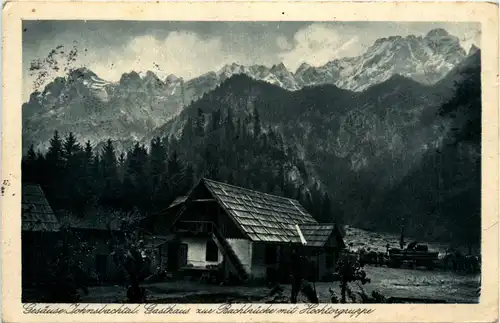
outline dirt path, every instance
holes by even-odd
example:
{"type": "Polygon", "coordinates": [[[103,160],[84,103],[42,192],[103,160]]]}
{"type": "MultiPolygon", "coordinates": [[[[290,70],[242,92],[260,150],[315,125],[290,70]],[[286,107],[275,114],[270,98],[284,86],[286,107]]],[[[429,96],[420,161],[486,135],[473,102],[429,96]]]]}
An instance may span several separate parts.
{"type": "Polygon", "coordinates": [[[371,284],[367,284],[367,290],[371,289],[377,289],[384,295],[395,297],[413,297],[442,299],[450,303],[477,303],[479,299],[477,291],[480,285],[480,274],[472,275],[459,274],[445,271],[433,271],[414,269],[397,269],[382,267],[376,267],[366,266],[365,270],[367,274],[372,280],[371,284]]]}
{"type": "MultiPolygon", "coordinates": [[[[448,303],[474,303],[478,302],[477,290],[479,286],[479,275],[461,275],[449,272],[408,269],[398,269],[366,266],[365,270],[372,281],[367,284],[362,287],[368,294],[375,290],[387,297],[417,298],[442,301],[448,303]]],[[[264,302],[270,299],[268,296],[269,290],[266,286],[228,286],[210,285],[189,281],[174,281],[144,285],[148,292],[150,302],[165,303],[207,303],[236,302],[264,302]]],[[[83,297],[82,302],[122,302],[125,298],[125,292],[123,287],[113,286],[91,288],[89,295],[83,297]]],[[[316,283],[315,287],[321,302],[330,302],[330,287],[339,298],[340,290],[338,281],[330,283],[316,283]]],[[[284,296],[290,296],[290,285],[284,285],[284,296]]],[[[299,298],[300,302],[305,302],[305,298],[299,298]]],[[[354,284],[353,291],[359,290],[354,284]]]]}

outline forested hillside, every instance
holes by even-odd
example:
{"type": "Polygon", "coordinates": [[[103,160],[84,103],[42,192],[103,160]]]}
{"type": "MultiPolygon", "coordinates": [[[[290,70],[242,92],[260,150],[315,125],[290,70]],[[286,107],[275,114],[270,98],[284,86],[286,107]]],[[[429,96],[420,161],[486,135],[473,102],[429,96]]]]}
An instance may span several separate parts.
{"type": "Polygon", "coordinates": [[[480,245],[481,213],[481,79],[479,55],[477,55],[465,69],[461,70],[462,81],[457,82],[454,96],[439,108],[439,116],[451,121],[451,129],[442,145],[427,152],[419,166],[403,179],[401,183],[387,192],[385,197],[379,205],[372,205],[373,212],[369,222],[369,227],[383,229],[393,227],[399,223],[404,223],[412,235],[418,233],[423,237],[457,242],[463,244],[480,245]]]}
{"type": "Polygon", "coordinates": [[[308,181],[309,175],[303,162],[294,151],[284,145],[282,136],[271,129],[263,128],[257,110],[245,118],[236,118],[230,114],[222,115],[220,110],[214,110],[211,114],[202,113],[188,120],[179,139],[157,137],[152,140],[148,149],[138,143],[131,149],[118,155],[110,139],[102,150],[95,151],[88,142],[84,144],[77,142],[72,133],[62,139],[56,130],[46,154],[37,152],[31,147],[23,161],[23,181],[40,183],[47,193],[55,209],[82,215],[99,208],[121,209],[126,211],[134,209],[145,215],[151,214],[167,207],[175,197],[186,194],[196,181],[203,176],[261,191],[298,199],[318,219],[329,222],[337,220],[330,211],[331,204],[327,193],[312,181],[308,181]]]}

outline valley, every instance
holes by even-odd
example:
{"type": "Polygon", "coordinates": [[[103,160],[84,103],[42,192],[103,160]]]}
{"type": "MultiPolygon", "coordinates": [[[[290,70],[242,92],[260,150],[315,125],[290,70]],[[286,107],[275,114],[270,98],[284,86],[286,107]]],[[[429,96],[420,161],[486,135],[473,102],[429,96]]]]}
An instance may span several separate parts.
{"type": "MultiPolygon", "coordinates": [[[[361,56],[335,60],[319,67],[303,65],[293,74],[284,64],[244,66],[235,63],[190,80],[170,75],[163,80],[151,71],[124,73],[118,83],[107,82],[86,68],[75,69],[65,78],[57,78],[23,105],[23,151],[42,154],[50,149],[55,129],[64,137],[71,132],[82,147],[85,142],[96,156],[111,142],[117,159],[123,158],[123,164],[134,154],[152,154],[151,140],[162,140],[169,155],[174,154],[191,169],[189,178],[210,174],[207,164],[218,169],[212,175],[223,181],[231,180],[248,187],[296,197],[311,208],[316,204],[318,218],[329,211],[332,215],[322,221],[338,221],[371,230],[397,231],[403,222],[410,232],[424,238],[452,241],[461,241],[461,227],[481,227],[476,186],[465,182],[464,177],[479,179],[480,146],[477,139],[465,140],[455,134],[469,131],[463,121],[473,110],[478,111],[477,93],[461,99],[457,91],[463,83],[472,88],[480,87],[480,50],[474,46],[467,55],[455,37],[442,30],[432,30],[424,37],[392,37],[380,39],[361,56]],[[251,172],[258,169],[287,184],[278,185],[257,179],[238,179],[239,172],[251,172]],[[263,135],[261,146],[248,149],[250,137],[256,137],[257,127],[263,135]],[[458,210],[452,207],[458,198],[468,204],[458,210]],[[237,153],[239,166],[224,157],[237,153]],[[440,113],[451,104],[453,113],[440,113]],[[443,149],[449,157],[437,159],[443,149]],[[263,155],[261,161],[249,161],[257,155],[263,155]],[[328,206],[320,206],[326,198],[328,206]]],[[[478,244],[478,232],[467,244],[478,244]]]]}

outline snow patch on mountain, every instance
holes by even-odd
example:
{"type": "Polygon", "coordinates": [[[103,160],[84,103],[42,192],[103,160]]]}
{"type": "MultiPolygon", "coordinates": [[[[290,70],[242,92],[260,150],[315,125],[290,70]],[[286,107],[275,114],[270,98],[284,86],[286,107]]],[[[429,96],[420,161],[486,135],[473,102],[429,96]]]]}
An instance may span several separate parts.
{"type": "Polygon", "coordinates": [[[216,74],[220,83],[233,75],[244,74],[254,79],[263,81],[274,84],[291,91],[297,90],[300,88],[297,83],[292,73],[287,69],[283,63],[275,65],[270,68],[263,65],[259,65],[245,66],[234,63],[232,64],[223,66],[216,74]]]}

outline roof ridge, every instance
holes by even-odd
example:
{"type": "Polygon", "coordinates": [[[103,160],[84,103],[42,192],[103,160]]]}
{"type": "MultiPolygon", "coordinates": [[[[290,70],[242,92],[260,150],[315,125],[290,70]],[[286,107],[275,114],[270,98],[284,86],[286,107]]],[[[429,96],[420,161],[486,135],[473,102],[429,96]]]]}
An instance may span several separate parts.
{"type": "Polygon", "coordinates": [[[335,226],[335,224],[333,223],[322,223],[318,222],[314,223],[308,222],[304,222],[306,223],[302,223],[298,225],[313,226],[335,226]]]}
{"type": "Polygon", "coordinates": [[[249,189],[244,187],[226,183],[224,182],[217,181],[203,177],[202,180],[216,183],[221,184],[232,187],[237,188],[241,190],[244,190],[263,195],[271,196],[272,197],[276,197],[280,199],[284,199],[290,201],[295,201],[297,202],[302,206],[298,200],[282,196],[276,195],[271,194],[255,190],[249,189]]]}

